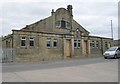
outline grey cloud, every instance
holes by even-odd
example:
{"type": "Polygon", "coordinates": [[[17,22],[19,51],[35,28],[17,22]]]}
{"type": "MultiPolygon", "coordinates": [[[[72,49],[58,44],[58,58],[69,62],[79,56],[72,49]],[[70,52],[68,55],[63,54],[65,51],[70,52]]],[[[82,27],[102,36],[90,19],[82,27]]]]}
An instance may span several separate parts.
{"type": "MultiPolygon", "coordinates": [[[[3,16],[3,34],[5,35],[10,33],[10,30],[14,28],[19,29],[25,26],[26,25],[33,23],[39,20],[47,17],[50,16],[51,9],[55,9],[55,10],[60,7],[65,7],[66,9],[68,4],[74,5],[73,6],[73,12],[75,20],[76,20],[85,28],[91,32],[91,34],[104,35],[110,36],[108,27],[110,27],[109,19],[113,19],[115,27],[117,26],[117,3],[115,2],[93,2],[89,3],[83,2],[72,2],[74,1],[68,2],[51,2],[47,1],[49,2],[28,2],[24,3],[20,2],[21,3],[15,2],[4,3],[2,8],[3,16]],[[86,18],[86,16],[88,16],[91,18],[86,18]],[[92,31],[91,29],[92,27],[92,31]]],[[[115,32],[117,31],[116,29],[115,32]]]]}
{"type": "Polygon", "coordinates": [[[99,15],[103,16],[104,15],[105,16],[112,15],[116,16],[117,14],[117,3],[109,2],[99,2],[93,3],[95,2],[91,3],[87,3],[83,2],[84,3],[76,3],[75,9],[73,10],[77,13],[75,14],[82,15],[86,14],[93,15],[99,15]]]}

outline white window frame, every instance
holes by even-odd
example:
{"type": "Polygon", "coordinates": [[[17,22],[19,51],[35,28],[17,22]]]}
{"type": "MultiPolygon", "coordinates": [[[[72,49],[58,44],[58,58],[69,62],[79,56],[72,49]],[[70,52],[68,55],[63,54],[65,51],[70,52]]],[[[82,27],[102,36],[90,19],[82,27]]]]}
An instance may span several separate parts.
{"type": "Polygon", "coordinates": [[[75,48],[78,48],[77,47],[77,39],[74,39],[74,43],[75,45],[76,42],[76,47],[75,46],[74,44],[74,47],[75,48]]]}
{"type": "Polygon", "coordinates": [[[67,25],[70,24],[70,22],[66,21],[66,28],[70,29],[70,26],[67,25]]]}
{"type": "Polygon", "coordinates": [[[99,41],[96,41],[96,48],[99,48],[99,41]]]}
{"type": "MultiPolygon", "coordinates": [[[[60,21],[60,23],[58,27],[56,24],[54,25],[58,28],[62,27],[61,26],[61,20],[57,20],[59,21],[60,21]]],[[[57,21],[56,20],[56,22],[57,22],[57,21]]]]}
{"type": "Polygon", "coordinates": [[[105,48],[108,48],[108,42],[105,42],[105,48]],[[106,47],[106,45],[107,45],[107,46],[106,47]]]}
{"type": "Polygon", "coordinates": [[[91,47],[93,48],[95,48],[95,41],[91,41],[91,47]],[[94,43],[94,47],[93,46],[94,43]]]}
{"type": "Polygon", "coordinates": [[[59,40],[55,39],[53,41],[53,47],[56,48],[58,47],[58,41],[59,40]],[[54,42],[56,42],[56,46],[54,46],[54,42]]]}
{"type": "Polygon", "coordinates": [[[46,47],[49,48],[51,47],[51,38],[47,38],[46,41],[46,47]],[[47,45],[48,40],[50,42],[50,46],[47,45]]]}
{"type": "MultiPolygon", "coordinates": [[[[64,20],[62,21],[65,21],[65,28],[70,29],[71,25],[69,21],[64,20]],[[70,26],[67,25],[70,24],[70,26]]],[[[60,23],[58,27],[55,23],[55,25],[57,28],[61,28],[61,24],[62,18],[61,20],[57,20],[59,21],[60,21],[60,23]]],[[[56,21],[56,22],[57,22],[57,21],[56,21]]]]}
{"type": "Polygon", "coordinates": [[[23,36],[21,38],[21,44],[20,42],[21,46],[22,47],[26,47],[26,38],[27,37],[23,36]],[[25,46],[22,46],[22,41],[25,41],[25,46]],[[24,39],[22,38],[25,37],[24,39]]]}
{"type": "Polygon", "coordinates": [[[30,47],[34,47],[35,45],[35,41],[33,36],[31,37],[29,37],[29,45],[30,47]],[[30,41],[33,41],[33,46],[30,46],[30,41]],[[32,38],[34,39],[31,39],[32,38]]]}
{"type": "Polygon", "coordinates": [[[78,38],[77,43],[77,47],[80,48],[81,46],[81,40],[79,39],[78,38]],[[78,46],[79,42],[80,44],[80,46],[78,46]]]}

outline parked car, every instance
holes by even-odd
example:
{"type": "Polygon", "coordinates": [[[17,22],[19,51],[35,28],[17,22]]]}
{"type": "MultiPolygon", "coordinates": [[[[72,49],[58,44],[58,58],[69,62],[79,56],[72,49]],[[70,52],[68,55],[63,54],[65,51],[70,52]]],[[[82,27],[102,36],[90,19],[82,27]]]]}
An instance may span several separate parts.
{"type": "Polygon", "coordinates": [[[105,53],[103,54],[105,59],[110,58],[120,58],[120,46],[115,46],[117,47],[113,47],[109,48],[106,52],[105,50],[105,53]]]}

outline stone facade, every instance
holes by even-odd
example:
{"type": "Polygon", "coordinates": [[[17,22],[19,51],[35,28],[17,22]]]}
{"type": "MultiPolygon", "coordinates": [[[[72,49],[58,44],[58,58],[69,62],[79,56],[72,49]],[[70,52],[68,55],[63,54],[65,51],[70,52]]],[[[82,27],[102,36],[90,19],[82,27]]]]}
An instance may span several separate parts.
{"type": "Polygon", "coordinates": [[[14,57],[13,61],[21,62],[32,61],[37,61],[56,60],[60,60],[70,58],[78,58],[92,56],[101,56],[105,50],[112,46],[112,39],[110,38],[106,38],[94,36],[90,36],[88,31],[84,28],[77,22],[73,19],[72,8],[72,6],[68,4],[67,9],[63,8],[61,8],[57,9],[54,13],[54,10],[52,10],[51,14],[52,15],[47,18],[41,20],[32,24],[28,25],[25,27],[19,30],[12,30],[13,33],[3,38],[3,48],[13,48],[14,50],[14,57]]]}
{"type": "Polygon", "coordinates": [[[114,46],[120,46],[120,39],[116,40],[114,40],[114,46]]]}

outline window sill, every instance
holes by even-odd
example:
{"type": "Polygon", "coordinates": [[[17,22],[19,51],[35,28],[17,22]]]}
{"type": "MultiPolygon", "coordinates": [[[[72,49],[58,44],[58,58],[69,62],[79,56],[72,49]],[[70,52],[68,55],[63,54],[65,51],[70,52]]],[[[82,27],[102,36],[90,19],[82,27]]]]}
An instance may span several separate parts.
{"type": "Polygon", "coordinates": [[[19,48],[27,49],[27,46],[22,46],[19,48]]]}
{"type": "Polygon", "coordinates": [[[29,46],[29,48],[35,48],[35,46],[29,46]]]}

